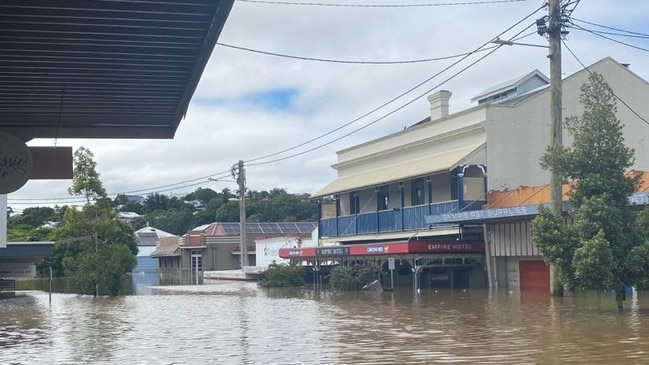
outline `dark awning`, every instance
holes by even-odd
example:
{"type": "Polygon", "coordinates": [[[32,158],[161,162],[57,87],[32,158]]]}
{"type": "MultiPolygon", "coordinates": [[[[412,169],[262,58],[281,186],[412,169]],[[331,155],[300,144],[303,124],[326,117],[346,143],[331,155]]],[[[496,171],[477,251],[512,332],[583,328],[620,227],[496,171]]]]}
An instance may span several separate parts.
{"type": "Polygon", "coordinates": [[[0,3],[0,130],[16,135],[25,140],[37,138],[172,138],[189,105],[190,100],[235,0],[5,0],[0,3]]]}

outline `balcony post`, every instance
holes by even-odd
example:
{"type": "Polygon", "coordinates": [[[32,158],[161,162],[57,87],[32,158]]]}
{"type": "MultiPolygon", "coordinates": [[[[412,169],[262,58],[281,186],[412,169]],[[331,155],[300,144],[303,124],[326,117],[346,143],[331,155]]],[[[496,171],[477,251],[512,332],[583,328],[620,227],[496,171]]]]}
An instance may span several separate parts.
{"type": "Polygon", "coordinates": [[[428,214],[431,215],[432,213],[432,180],[430,176],[429,175],[426,179],[427,195],[428,210],[428,214]]]}
{"type": "Polygon", "coordinates": [[[457,168],[457,184],[458,206],[458,211],[461,211],[464,207],[464,188],[463,179],[465,170],[467,166],[465,165],[459,165],[457,168]]]}

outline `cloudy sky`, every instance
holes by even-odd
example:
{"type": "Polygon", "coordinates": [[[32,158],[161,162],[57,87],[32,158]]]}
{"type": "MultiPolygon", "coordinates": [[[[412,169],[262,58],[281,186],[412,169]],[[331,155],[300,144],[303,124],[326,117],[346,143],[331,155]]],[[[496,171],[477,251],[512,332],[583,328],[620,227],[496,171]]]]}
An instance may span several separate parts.
{"type": "MultiPolygon", "coordinates": [[[[94,153],[101,179],[109,194],[130,193],[145,195],[156,192],[181,196],[200,187],[219,191],[224,188],[237,189],[227,171],[239,160],[246,161],[248,188],[255,190],[283,188],[292,193],[314,193],[335,178],[336,151],[398,131],[423,119],[429,114],[429,104],[425,96],[437,90],[451,90],[451,114],[472,107],[470,99],[486,88],[537,69],[549,76],[547,49],[527,46],[503,46],[480,61],[490,50],[478,52],[465,59],[446,58],[477,50],[499,35],[501,39],[521,38],[520,43],[547,45],[547,40],[536,33],[535,21],[548,13],[541,0],[474,0],[326,0],[315,2],[301,0],[285,1],[236,1],[192,100],[186,118],[181,122],[174,140],[33,140],[28,145],[86,147],[94,153]],[[420,84],[418,88],[375,112],[365,115],[420,84]],[[520,25],[502,33],[527,17],[520,25]]],[[[649,22],[649,0],[581,0],[572,14],[574,24],[587,30],[571,29],[565,43],[586,66],[608,56],[629,65],[632,71],[649,81],[649,22]]],[[[71,181],[29,181],[24,187],[8,196],[9,205],[16,211],[32,205],[75,204],[67,192],[71,181]]],[[[581,64],[563,47],[563,72],[568,75],[581,69],[581,64]]]]}

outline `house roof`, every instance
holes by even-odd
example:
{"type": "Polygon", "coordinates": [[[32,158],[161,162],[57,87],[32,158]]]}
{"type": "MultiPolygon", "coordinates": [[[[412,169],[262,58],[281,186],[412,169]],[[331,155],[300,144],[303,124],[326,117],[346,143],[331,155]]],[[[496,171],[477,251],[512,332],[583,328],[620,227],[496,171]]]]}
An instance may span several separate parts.
{"type": "MultiPolygon", "coordinates": [[[[493,191],[488,194],[488,198],[489,204],[484,205],[481,209],[490,209],[549,203],[551,201],[549,184],[531,187],[527,186],[521,186],[513,190],[493,191]]],[[[641,175],[641,184],[636,188],[636,192],[649,192],[649,171],[641,171],[633,170],[628,173],[631,176],[641,175]]],[[[567,183],[562,185],[562,201],[568,201],[568,193],[571,191],[571,185],[567,183]]]]}
{"type": "Polygon", "coordinates": [[[172,257],[181,255],[180,250],[179,244],[177,239],[162,239],[159,244],[156,250],[151,253],[151,257],[172,257]]]}
{"type": "Polygon", "coordinates": [[[434,154],[429,154],[424,157],[408,161],[408,163],[383,166],[374,170],[368,171],[363,171],[358,173],[340,176],[312,196],[317,197],[325,196],[372,186],[388,184],[395,181],[412,178],[446,170],[461,163],[463,160],[484,150],[485,144],[482,142],[477,144],[472,144],[452,150],[447,150],[434,154]]]}
{"type": "Polygon", "coordinates": [[[156,246],[161,238],[172,237],[176,235],[148,226],[136,231],[135,232],[138,246],[156,246]]]}
{"type": "MultiPolygon", "coordinates": [[[[261,235],[270,234],[274,235],[283,234],[293,234],[298,235],[311,232],[317,227],[317,223],[313,222],[246,222],[246,233],[253,235],[261,235]]],[[[206,226],[197,227],[191,231],[195,233],[203,233],[207,236],[240,236],[240,223],[236,222],[215,222],[206,226]]]]}
{"type": "Polygon", "coordinates": [[[511,79],[493,86],[484,90],[470,100],[472,102],[492,96],[508,90],[515,89],[529,80],[535,77],[539,77],[547,83],[549,83],[550,79],[538,70],[534,70],[528,74],[511,79]]]}
{"type": "Polygon", "coordinates": [[[35,138],[172,138],[187,110],[191,98],[232,7],[234,0],[151,0],[129,1],[114,0],[94,1],[72,0],[59,1],[5,0],[0,5],[0,122],[0,130],[20,137],[26,141],[35,138]]]}

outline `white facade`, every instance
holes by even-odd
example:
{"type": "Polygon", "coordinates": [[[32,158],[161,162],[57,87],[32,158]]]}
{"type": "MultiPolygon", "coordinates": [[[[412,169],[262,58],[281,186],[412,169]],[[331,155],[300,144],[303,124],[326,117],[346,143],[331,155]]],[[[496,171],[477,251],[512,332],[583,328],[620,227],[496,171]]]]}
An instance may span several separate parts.
{"type": "Polygon", "coordinates": [[[275,261],[277,264],[284,263],[288,264],[290,260],[281,258],[279,256],[279,248],[286,248],[309,247],[314,247],[318,245],[317,234],[317,227],[311,234],[310,238],[286,237],[279,237],[257,240],[255,240],[256,250],[256,266],[266,268],[275,261]]]}

